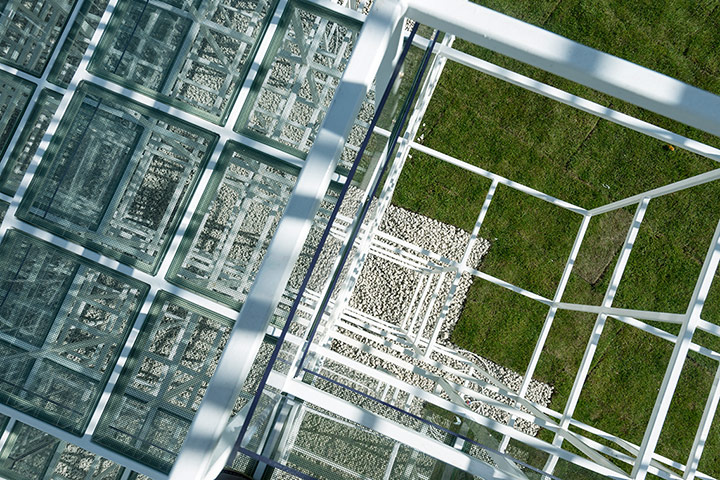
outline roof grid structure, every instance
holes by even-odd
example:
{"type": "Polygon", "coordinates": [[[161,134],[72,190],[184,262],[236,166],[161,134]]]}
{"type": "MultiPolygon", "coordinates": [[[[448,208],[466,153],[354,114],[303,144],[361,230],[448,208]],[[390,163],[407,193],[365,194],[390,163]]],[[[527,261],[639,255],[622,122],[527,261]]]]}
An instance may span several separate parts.
{"type": "Polygon", "coordinates": [[[461,0],[442,6],[424,0],[378,1],[367,18],[365,2],[334,3],[327,0],[230,1],[80,0],[3,3],[0,19],[0,130],[4,132],[0,164],[0,349],[5,349],[0,390],[0,474],[9,478],[213,478],[225,464],[256,476],[322,478],[555,478],[554,471],[585,478],[712,478],[696,470],[720,398],[720,368],[714,381],[688,459],[667,459],[654,451],[688,352],[720,361],[720,355],[693,337],[696,331],[720,336],[720,328],[702,318],[702,309],[720,260],[720,224],[716,230],[685,314],[613,307],[613,301],[649,204],[655,198],[718,179],[720,168],[593,209],[569,203],[423,145],[416,133],[448,59],[717,161],[719,150],[482,61],[452,48],[455,35],[717,135],[720,131],[719,97],[461,0]],[[675,344],[642,444],[637,445],[578,421],[573,415],[606,322],[619,321],[675,344]],[[541,295],[467,265],[496,192],[509,188],[577,214],[579,227],[553,297],[541,295]],[[411,149],[491,180],[462,259],[449,259],[378,229],[411,149]],[[548,313],[520,388],[509,388],[474,357],[438,340],[461,276],[470,275],[545,305],[548,313]],[[566,408],[560,413],[524,398],[556,315],[561,310],[585,312],[597,317],[566,408]],[[590,222],[598,215],[628,206],[637,208],[601,306],[562,301],[564,292],[590,222]],[[353,289],[369,255],[413,271],[423,279],[407,301],[415,306],[399,324],[350,307],[353,289]],[[405,31],[405,17],[437,30],[436,42],[405,31]],[[550,443],[520,431],[523,421],[555,436],[550,443]],[[544,453],[542,464],[515,458],[522,449],[544,453]],[[471,406],[477,403],[504,412],[502,422],[471,406]],[[344,198],[350,182],[361,190],[360,202],[344,198]],[[675,336],[648,322],[681,325],[675,336]]]}

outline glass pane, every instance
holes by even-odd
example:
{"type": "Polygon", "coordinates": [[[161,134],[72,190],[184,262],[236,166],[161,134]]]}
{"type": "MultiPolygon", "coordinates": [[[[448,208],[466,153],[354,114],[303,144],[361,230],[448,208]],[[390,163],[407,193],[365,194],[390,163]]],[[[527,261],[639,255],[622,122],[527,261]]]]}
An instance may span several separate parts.
{"type": "Polygon", "coordinates": [[[0,157],[4,154],[6,149],[35,88],[33,84],[0,70],[0,157]]]}
{"type": "Polygon", "coordinates": [[[14,426],[9,438],[0,455],[0,472],[5,477],[12,480],[118,480],[123,471],[121,466],[87,451],[75,445],[64,442],[48,434],[22,423],[17,422],[14,426]]]}
{"type": "Polygon", "coordinates": [[[58,249],[15,230],[9,230],[0,246],[0,354],[3,358],[3,368],[0,374],[0,401],[76,434],[82,433],[107,380],[147,290],[145,285],[58,249]]]}
{"type": "Polygon", "coordinates": [[[67,38],[63,44],[48,77],[50,81],[64,87],[68,86],[89,44],[92,35],[99,24],[102,15],[110,0],[88,0],[83,3],[70,31],[67,38]]]}
{"type": "Polygon", "coordinates": [[[74,6],[75,0],[12,0],[1,3],[5,6],[0,16],[0,60],[36,76],[41,76],[74,6]]]}
{"type": "Polygon", "coordinates": [[[91,62],[91,72],[163,99],[217,123],[225,120],[250,65],[256,48],[274,9],[275,0],[256,0],[244,2],[181,0],[150,2],[139,0],[121,0],[91,62]]]}
{"type": "Polygon", "coordinates": [[[12,153],[7,164],[0,175],[0,191],[13,197],[19,186],[23,177],[37,150],[47,130],[51,119],[61,102],[61,95],[45,88],[40,94],[21,136],[12,153]]]}
{"type": "MultiPolygon", "coordinates": [[[[330,104],[353,49],[361,24],[346,18],[340,18],[331,12],[299,2],[291,2],[285,10],[271,47],[266,57],[236,126],[236,130],[302,157],[309,151],[330,104]]],[[[353,160],[374,112],[374,96],[370,95],[362,107],[359,117],[348,138],[348,145],[342,159],[344,166],[349,166],[353,160]]]]}
{"type": "MultiPolygon", "coordinates": [[[[295,182],[298,169],[237,144],[229,144],[221,157],[170,269],[168,279],[182,286],[195,290],[239,310],[246,296],[283,212],[295,182]]],[[[298,265],[306,265],[314,249],[307,244],[298,265]]],[[[297,268],[291,286],[299,284],[304,272],[297,268]]]]}
{"type": "Polygon", "coordinates": [[[216,136],[119,97],[98,87],[83,83],[79,88],[19,209],[19,215],[24,219],[145,271],[151,271],[157,267],[195,185],[216,141],[216,136]]]}
{"type": "Polygon", "coordinates": [[[2,222],[7,211],[9,207],[9,204],[5,202],[0,201],[0,223],[2,222]]]}
{"type": "Polygon", "coordinates": [[[220,357],[232,327],[232,321],[162,291],[156,299],[115,389],[93,438],[97,442],[161,470],[168,471],[180,448],[220,357]]]}

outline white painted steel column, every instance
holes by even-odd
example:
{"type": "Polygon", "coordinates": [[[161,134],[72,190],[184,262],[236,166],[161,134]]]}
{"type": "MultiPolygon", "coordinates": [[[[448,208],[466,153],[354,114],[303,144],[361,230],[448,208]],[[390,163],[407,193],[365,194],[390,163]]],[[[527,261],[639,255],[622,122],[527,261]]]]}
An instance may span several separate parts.
{"type": "MultiPolygon", "coordinates": [[[[330,315],[329,325],[334,325],[348,304],[356,282],[367,258],[374,235],[379,234],[379,226],[390,201],[401,172],[410,150],[410,144],[409,140],[415,138],[428,105],[438,83],[446,62],[445,57],[435,56],[426,73],[427,77],[420,90],[416,104],[407,124],[405,135],[398,140],[398,148],[378,199],[374,218],[356,240],[356,252],[349,264],[348,270],[349,274],[338,290],[337,300],[330,315]]],[[[454,37],[446,35],[441,44],[450,46],[454,41],[454,37]]],[[[389,137],[391,132],[375,127],[375,133],[389,137]]],[[[407,329],[409,337],[413,329],[408,325],[407,329]]],[[[417,304],[422,305],[423,299],[417,304]]]]}
{"type": "Polygon", "coordinates": [[[314,144],[298,177],[297,182],[244,305],[237,317],[226,347],[170,475],[173,480],[203,480],[210,466],[210,456],[227,425],[233,405],[242,387],[261,345],[267,325],[278,304],[321,202],[326,193],[349,131],[373,81],[395,26],[402,20],[406,7],[403,2],[381,0],[376,2],[362,29],[356,46],[314,144]]]}
{"type": "MultiPolygon", "coordinates": [[[[595,323],[591,337],[587,346],[562,416],[559,428],[564,429],[568,428],[573,415],[585,381],[589,372],[591,364],[607,319],[607,314],[599,314],[595,323]]],[[[611,307],[618,287],[647,208],[650,199],[644,198],[637,208],[623,247],[617,261],[602,303],[603,307],[611,307]]],[[[544,470],[552,474],[558,460],[557,456],[553,455],[548,458],[544,470]]],[[[562,436],[556,434],[553,440],[553,445],[561,446],[564,440],[562,436]]]]}
{"type": "Polygon", "coordinates": [[[689,346],[697,326],[711,285],[720,260],[720,223],[719,221],[699,276],[686,315],[686,319],[678,336],[678,341],[675,345],[647,427],[640,448],[632,474],[635,479],[642,480],[646,477],[648,467],[653,456],[669,408],[686,359],[689,351],[689,346]]]}

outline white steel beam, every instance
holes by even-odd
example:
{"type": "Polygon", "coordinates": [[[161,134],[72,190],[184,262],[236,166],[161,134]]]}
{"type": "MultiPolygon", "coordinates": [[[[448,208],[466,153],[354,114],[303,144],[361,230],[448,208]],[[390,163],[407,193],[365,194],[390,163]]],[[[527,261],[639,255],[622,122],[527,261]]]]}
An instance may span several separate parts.
{"type": "Polygon", "coordinates": [[[720,169],[716,169],[707,172],[659,187],[603,206],[590,210],[590,215],[598,215],[639,203],[644,198],[654,198],[665,195],[720,179],[720,169]]]}
{"type": "Polygon", "coordinates": [[[376,414],[301,382],[294,380],[290,380],[285,383],[284,390],[290,394],[338,414],[351,421],[373,430],[383,435],[410,447],[424,454],[474,475],[487,479],[521,479],[521,477],[497,469],[486,463],[457,450],[450,446],[431,439],[421,433],[390,421],[376,414]]]}
{"type": "Polygon", "coordinates": [[[678,340],[674,348],[647,427],[640,448],[632,474],[635,479],[642,480],[646,477],[648,467],[661,433],[667,413],[689,351],[689,346],[700,319],[706,298],[720,261],[720,223],[719,221],[695,287],[686,315],[686,319],[678,336],[678,340]]]}
{"type": "MultiPolygon", "coordinates": [[[[423,117],[447,60],[442,57],[436,56],[431,62],[426,73],[426,77],[417,97],[414,110],[407,123],[405,135],[399,139],[396,153],[377,202],[373,218],[368,224],[355,241],[356,251],[349,263],[347,268],[350,273],[338,288],[337,300],[331,312],[327,323],[331,328],[341,315],[347,306],[375,235],[380,236],[379,225],[388,206],[401,172],[410,150],[408,139],[414,138],[420,126],[423,117]]],[[[441,42],[446,45],[451,45],[454,41],[454,36],[446,36],[441,42]]],[[[376,128],[374,132],[389,137],[390,132],[376,128]]],[[[320,343],[325,344],[330,328],[328,328],[320,343]]],[[[401,243],[400,239],[386,236],[394,242],[401,243]]],[[[383,155],[387,155],[387,150],[383,150],[383,155]]],[[[374,184],[374,178],[370,184],[374,184]]]]}
{"type": "Polygon", "coordinates": [[[715,161],[720,161],[720,150],[716,148],[678,134],[594,102],[496,65],[452,48],[439,45],[434,49],[437,53],[461,64],[525,89],[585,112],[638,132],[679,147],[715,161]]]}
{"type": "MultiPolygon", "coordinates": [[[[678,339],[677,336],[663,330],[640,321],[634,318],[630,317],[611,315],[608,316],[633,327],[673,343],[676,343],[678,339]]],[[[720,363],[720,353],[692,342],[689,347],[691,351],[698,353],[720,363]]]]}
{"type": "MultiPolygon", "coordinates": [[[[436,394],[428,392],[399,380],[374,368],[349,360],[350,364],[363,374],[375,377],[381,381],[391,382],[399,388],[411,394],[409,398],[415,397],[420,398],[439,407],[486,427],[515,438],[519,441],[539,450],[554,454],[566,460],[577,464],[584,468],[600,472],[610,478],[623,479],[628,477],[619,474],[614,470],[597,464],[581,456],[554,446],[532,436],[521,432],[468,409],[465,405],[459,405],[443,398],[436,394]]],[[[337,361],[342,361],[346,358],[326,348],[313,346],[314,350],[321,354],[337,361]]],[[[535,417],[535,423],[553,429],[552,425],[530,414],[518,411],[518,415],[529,420],[535,417]]],[[[282,388],[283,382],[278,373],[272,372],[271,377],[276,379],[270,382],[278,388],[282,388]]],[[[514,407],[498,402],[497,407],[512,411],[514,407]]],[[[478,392],[461,390],[462,393],[479,395],[478,392]]],[[[494,403],[493,399],[485,397],[487,402],[494,403]]],[[[335,413],[345,416],[342,410],[335,413]]],[[[428,374],[429,378],[434,375],[428,374]]],[[[491,392],[493,387],[489,386],[491,392]]]]}
{"type": "Polygon", "coordinates": [[[413,141],[411,144],[411,148],[471,172],[492,180],[497,181],[501,184],[557,206],[585,216],[589,212],[584,208],[556,198],[552,196],[506,178],[502,176],[473,165],[421,144],[413,141]]]}
{"type": "Polygon", "coordinates": [[[261,345],[266,328],[279,302],[321,202],[326,193],[347,137],[361,104],[370,88],[394,29],[402,19],[406,6],[403,2],[381,0],[376,2],[361,31],[355,48],[321,128],[311,149],[262,263],[228,340],[227,345],[171,472],[170,479],[203,480],[210,467],[210,456],[228,423],[234,402],[240,392],[261,345]]]}
{"type": "Polygon", "coordinates": [[[446,0],[442,2],[431,0],[408,0],[408,16],[424,24],[447,32],[481,46],[644,108],[720,137],[720,97],[641,66],[583,45],[545,30],[464,0],[446,0]]]}

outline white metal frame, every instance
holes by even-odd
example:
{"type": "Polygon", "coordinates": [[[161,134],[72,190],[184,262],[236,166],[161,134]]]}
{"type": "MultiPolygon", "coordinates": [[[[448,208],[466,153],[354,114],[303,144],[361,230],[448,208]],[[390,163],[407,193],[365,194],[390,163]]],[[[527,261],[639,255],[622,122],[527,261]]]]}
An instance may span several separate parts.
{"type": "MultiPolygon", "coordinates": [[[[0,163],[0,171],[8,161],[43,87],[63,94],[60,106],[14,198],[0,193],[0,199],[11,204],[0,227],[0,242],[9,228],[15,228],[149,284],[151,288],[84,435],[80,439],[2,404],[0,411],[12,419],[0,437],[1,447],[15,422],[21,421],[155,479],[203,479],[230,451],[217,448],[227,441],[230,412],[266,333],[275,331],[268,326],[330,181],[345,180],[333,172],[357,112],[381,67],[388,62],[386,51],[395,51],[405,17],[448,33],[447,39],[433,48],[436,55],[380,198],[379,213],[361,238],[353,266],[359,270],[368,254],[383,254],[386,258],[427,269],[428,282],[416,291],[418,305],[433,303],[446,276],[452,283],[430,338],[422,336],[432,307],[428,307],[414,335],[410,312],[402,329],[346,307],[355,282],[347,281],[337,301],[331,304],[330,328],[313,352],[326,358],[342,359],[325,347],[330,338],[342,337],[332,326],[339,325],[407,354],[408,362],[388,359],[418,372],[417,362],[444,369],[471,384],[508,396],[509,406],[425,371],[453,401],[449,401],[345,358],[357,371],[503,433],[502,453],[512,437],[551,454],[545,469],[550,474],[560,457],[615,478],[643,479],[649,473],[665,478],[679,478],[668,466],[684,471],[682,479],[710,478],[696,470],[720,397],[720,366],[714,380],[690,455],[685,464],[657,455],[655,448],[686,357],[691,350],[720,361],[720,354],[692,342],[697,328],[718,336],[720,328],[701,319],[703,304],[720,261],[720,223],[715,233],[687,310],[683,315],[611,307],[646,209],[653,198],[720,179],[720,168],[590,210],[548,195],[420,144],[414,139],[445,62],[451,60],[581,110],[719,162],[720,150],[610,109],[453,49],[452,36],[457,36],[707,132],[720,136],[720,97],[463,0],[377,0],[364,25],[347,68],[312,149],[304,160],[232,131],[288,0],[281,0],[227,122],[222,127],[87,72],[88,63],[118,1],[111,0],[67,90],[48,83],[49,70],[83,3],[78,1],[41,78],[1,64],[0,69],[30,81],[37,86],[0,163]],[[15,213],[79,83],[84,80],[219,134],[220,138],[157,274],[152,276],[16,219],[15,213]],[[236,320],[230,339],[172,472],[168,476],[94,443],[90,439],[158,291],[165,290],[236,320]],[[167,283],[165,275],[225,144],[230,140],[243,143],[303,169],[241,312],[167,283]],[[468,366],[470,372],[483,372],[483,367],[435,342],[462,274],[473,275],[547,305],[549,309],[519,392],[513,392],[487,374],[469,375],[435,362],[433,354],[445,355],[468,366]],[[581,215],[581,223],[553,299],[546,298],[469,267],[467,261],[498,184],[511,188],[581,215]],[[391,251],[380,240],[379,221],[390,200],[405,159],[412,148],[493,181],[461,261],[455,262],[393,238],[403,248],[391,251]],[[602,329],[609,316],[676,344],[641,445],[635,445],[572,419],[602,329]],[[597,320],[565,410],[561,413],[531,404],[524,399],[557,310],[563,309],[597,313],[597,320]],[[563,293],[591,217],[636,204],[637,210],[601,307],[562,302],[563,293]],[[464,406],[463,394],[509,412],[509,426],[486,419],[464,406]],[[514,421],[521,418],[557,432],[551,445],[512,429],[514,421]],[[677,337],[646,324],[642,319],[681,324],[677,337]],[[630,478],[601,456],[605,454],[634,466],[630,478]],[[610,448],[580,434],[569,434],[570,425],[618,445],[610,448]],[[594,459],[590,461],[561,449],[565,439],[594,459]],[[431,275],[440,275],[432,294],[431,275]]],[[[449,447],[444,448],[377,415],[370,422],[365,411],[294,379],[273,377],[272,384],[297,397],[316,404],[333,405],[348,418],[457,467],[491,478],[524,478],[511,461],[502,472],[449,447]]],[[[308,0],[359,20],[363,17],[324,0],[308,0]]],[[[244,416],[242,411],[233,422],[233,430],[244,416]]],[[[426,47],[428,41],[416,38],[416,45],[426,47]]],[[[377,134],[386,136],[390,133],[376,128],[377,134]]]]}

